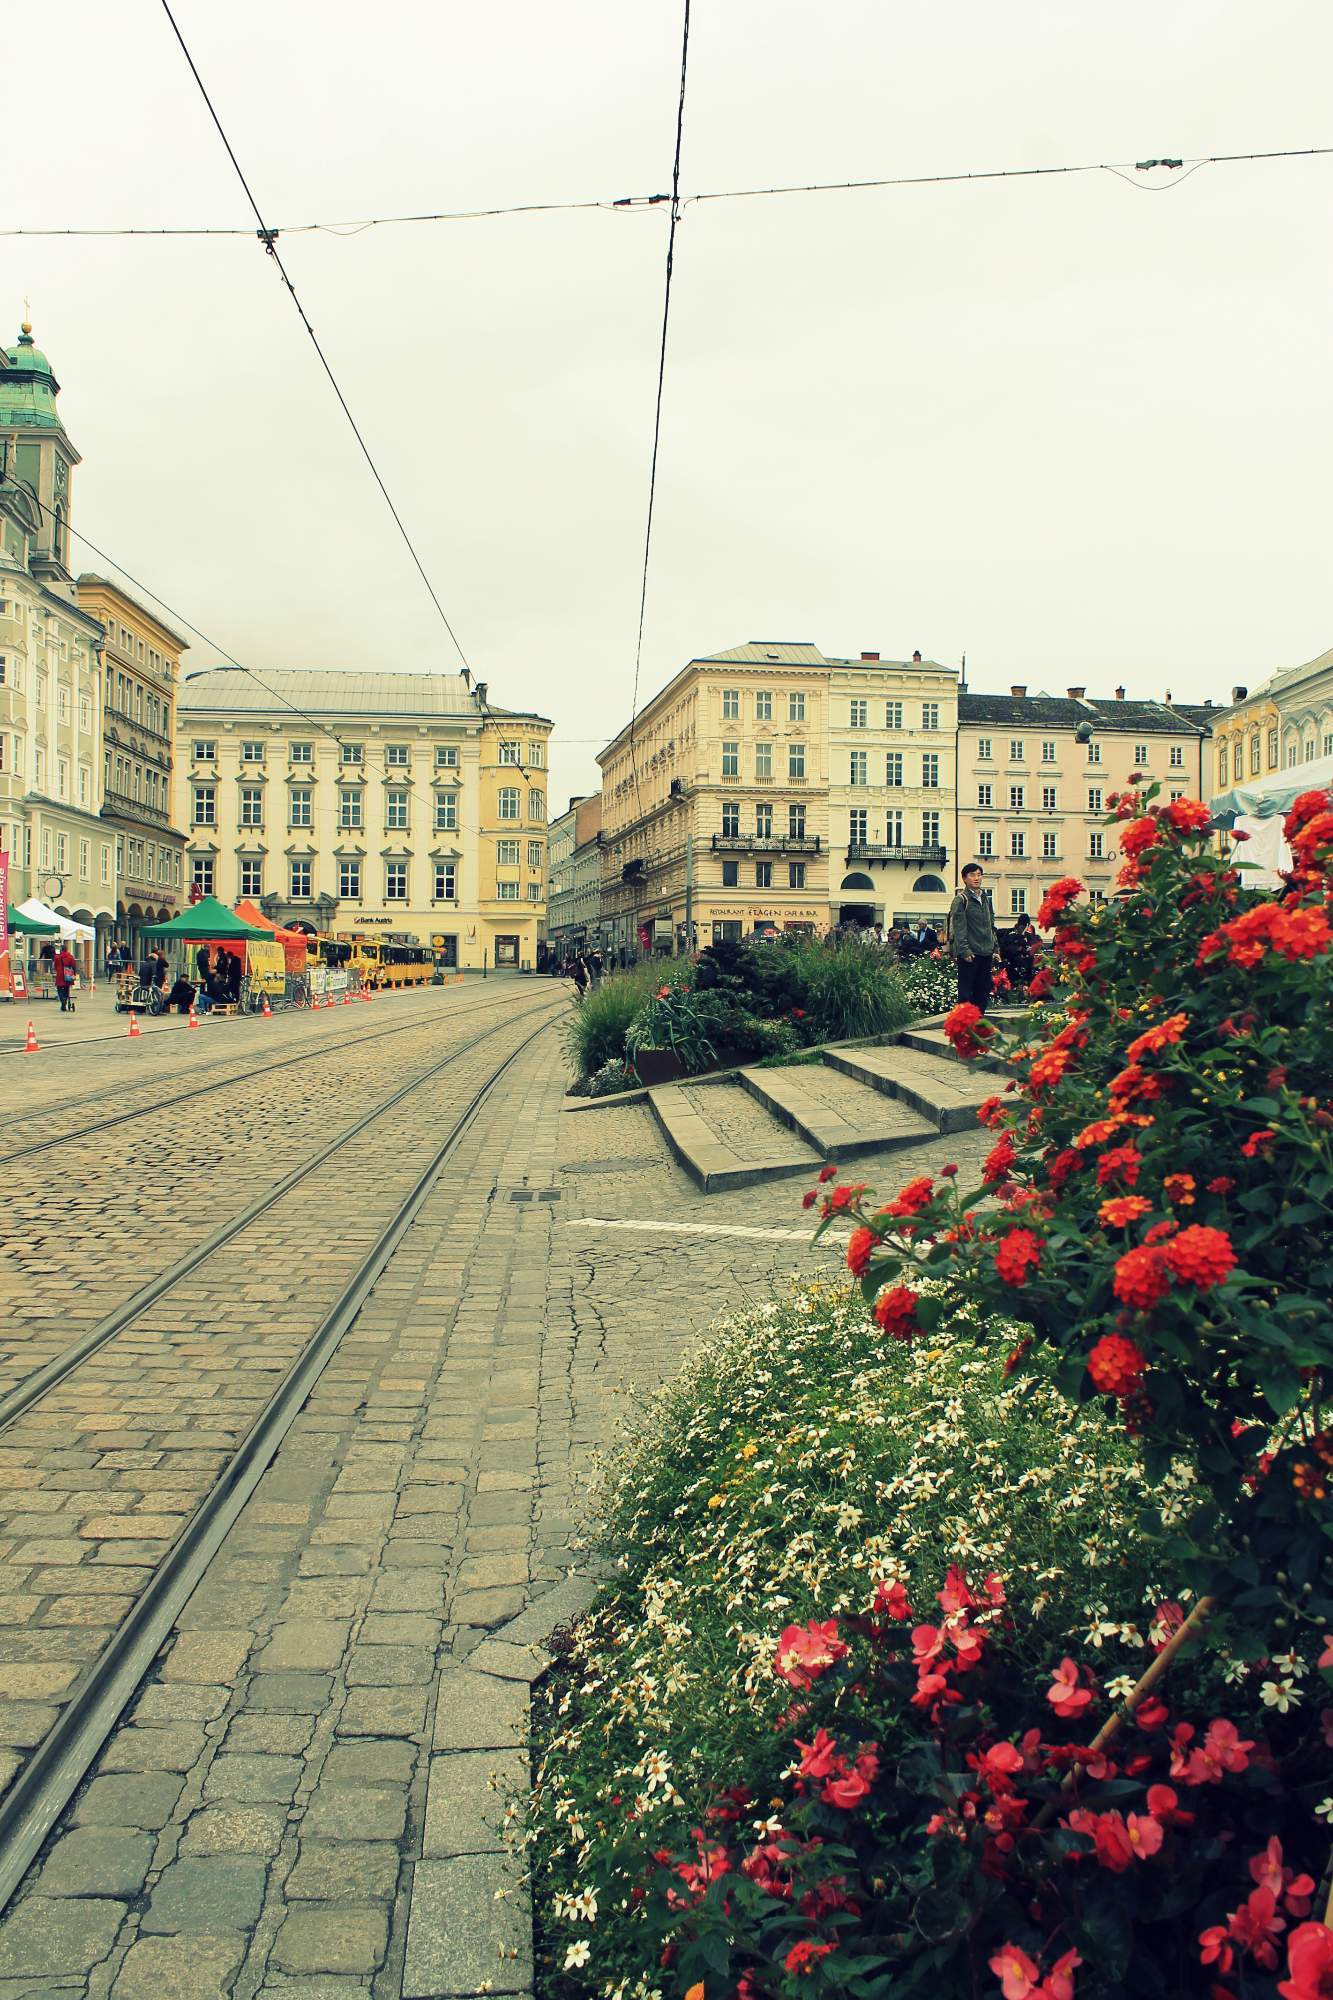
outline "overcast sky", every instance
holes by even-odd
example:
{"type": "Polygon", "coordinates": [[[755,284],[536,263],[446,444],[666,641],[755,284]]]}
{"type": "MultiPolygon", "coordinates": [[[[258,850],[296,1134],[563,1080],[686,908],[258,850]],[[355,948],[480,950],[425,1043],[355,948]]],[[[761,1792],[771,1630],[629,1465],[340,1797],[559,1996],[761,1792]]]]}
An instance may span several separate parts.
{"type": "MultiPolygon", "coordinates": [[[[1333,159],[1203,168],[1169,192],[1145,193],[1110,174],[690,205],[680,224],[642,684],[646,698],[690,656],[762,637],[967,662],[972,687],[1046,686],[1215,699],[1330,646],[1330,211],[1333,159]]],[[[285,239],[282,253],[474,669],[497,704],[537,707],[556,720],[553,801],[597,784],[593,754],[629,716],[667,220],[657,211],[522,216],[285,239]]],[[[37,339],[56,367],[66,425],[83,454],[73,522],[246,664],[457,670],[454,654],[269,262],[251,237],[228,240],[0,241],[9,342],[28,293],[37,339]]],[[[1322,0],[1123,0],[1116,7],[985,0],[693,0],[682,188],[690,190],[1329,145],[1333,12],[1322,0]]],[[[680,7],[641,0],[430,0],[177,0],[177,18],[271,224],[653,192],[669,187],[680,56],[680,7]]],[[[47,0],[39,40],[58,95],[23,102],[5,226],[250,224],[249,211],[157,0],[47,0]]]]}

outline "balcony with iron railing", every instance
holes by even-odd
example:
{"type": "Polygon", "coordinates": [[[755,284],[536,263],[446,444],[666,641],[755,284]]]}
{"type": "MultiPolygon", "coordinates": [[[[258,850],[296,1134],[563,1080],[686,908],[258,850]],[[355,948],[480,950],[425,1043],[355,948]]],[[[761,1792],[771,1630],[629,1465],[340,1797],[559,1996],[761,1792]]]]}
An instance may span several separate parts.
{"type": "Polygon", "coordinates": [[[811,855],[822,852],[821,836],[810,835],[738,835],[714,834],[711,838],[712,851],[720,853],[742,853],[765,852],[811,855]]]}
{"type": "Polygon", "coordinates": [[[947,858],[947,849],[944,845],[873,843],[850,843],[847,850],[848,863],[865,863],[895,861],[906,863],[921,863],[942,866],[947,858]]]}

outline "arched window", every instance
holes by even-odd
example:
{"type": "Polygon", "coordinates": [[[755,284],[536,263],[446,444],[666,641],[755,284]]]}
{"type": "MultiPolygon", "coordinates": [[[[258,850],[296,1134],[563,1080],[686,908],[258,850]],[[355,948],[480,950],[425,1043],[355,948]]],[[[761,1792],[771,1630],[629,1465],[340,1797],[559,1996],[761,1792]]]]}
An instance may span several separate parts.
{"type": "Polygon", "coordinates": [[[926,894],[946,894],[946,885],[940,877],[932,874],[925,874],[917,878],[913,885],[913,893],[926,894]]]}
{"type": "Polygon", "coordinates": [[[853,891],[874,892],[874,884],[871,878],[863,873],[854,872],[844,877],[841,885],[842,891],[853,891]]]}

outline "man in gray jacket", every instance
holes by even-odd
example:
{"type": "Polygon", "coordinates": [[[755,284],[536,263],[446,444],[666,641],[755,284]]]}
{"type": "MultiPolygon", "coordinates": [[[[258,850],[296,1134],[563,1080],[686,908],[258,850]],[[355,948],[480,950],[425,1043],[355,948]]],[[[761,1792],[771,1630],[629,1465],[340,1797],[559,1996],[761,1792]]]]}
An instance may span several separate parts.
{"type": "Polygon", "coordinates": [[[982,889],[983,868],[973,861],[962,869],[962,887],[955,896],[949,912],[948,925],[949,948],[958,966],[958,1001],[975,1004],[984,1014],[990,998],[993,955],[996,947],[996,929],[990,901],[982,889]]]}

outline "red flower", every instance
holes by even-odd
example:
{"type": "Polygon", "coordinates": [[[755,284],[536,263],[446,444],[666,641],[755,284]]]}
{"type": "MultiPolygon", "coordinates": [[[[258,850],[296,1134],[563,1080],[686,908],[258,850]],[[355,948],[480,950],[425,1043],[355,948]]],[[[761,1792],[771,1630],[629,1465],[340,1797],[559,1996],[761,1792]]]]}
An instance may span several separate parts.
{"type": "Polygon", "coordinates": [[[1243,1157],[1254,1158],[1260,1155],[1267,1157],[1268,1149],[1277,1135],[1273,1128],[1261,1128],[1250,1134],[1242,1144],[1240,1150],[1243,1157]]]}
{"type": "Polygon", "coordinates": [[[1036,2000],[1041,1978],[1040,1966],[1016,1945],[1006,1943],[988,1962],[989,1968],[1001,1982],[1003,2000],[1036,2000]]]}
{"type": "Polygon", "coordinates": [[[1163,1252],[1155,1248],[1141,1247],[1130,1250],[1118,1259],[1113,1273],[1113,1288],[1115,1295],[1123,1304],[1142,1310],[1148,1310],[1165,1294],[1169,1287],[1163,1252]]]}
{"type": "Polygon", "coordinates": [[[886,1204],[880,1212],[884,1217],[905,1218],[915,1215],[930,1203],[934,1195],[933,1181],[930,1176],[921,1176],[907,1183],[894,1200],[886,1204]]]}
{"type": "Polygon", "coordinates": [[[838,1170],[837,1166],[833,1164],[828,1164],[819,1171],[817,1179],[820,1184],[826,1183],[830,1180],[836,1178],[838,1170]]]}
{"type": "Polygon", "coordinates": [[[1194,1205],[1196,1186],[1193,1176],[1185,1173],[1175,1173],[1165,1177],[1163,1187],[1168,1200],[1177,1206],[1194,1205]]]}
{"type": "Polygon", "coordinates": [[[823,1785],[820,1795],[823,1802],[849,1811],[860,1805],[869,1794],[874,1780],[878,1773],[878,1754],[872,1745],[862,1751],[849,1769],[844,1762],[841,1771],[829,1777],[823,1785]]]}
{"type": "Polygon", "coordinates": [[[951,1179],[957,1177],[959,1170],[957,1163],[947,1163],[940,1168],[940,1173],[942,1178],[951,1179]]]}
{"type": "Polygon", "coordinates": [[[1032,1000],[1047,998],[1054,989],[1055,981],[1053,973],[1049,967],[1040,967],[1028,984],[1028,997],[1032,1000]]]}
{"type": "Polygon", "coordinates": [[[907,1286],[898,1285],[884,1290],[874,1304],[873,1316],[881,1328],[896,1339],[908,1339],[917,1328],[916,1311],[919,1296],[907,1286]]]}
{"type": "Polygon", "coordinates": [[[1045,893],[1037,915],[1037,921],[1040,928],[1047,929],[1051,928],[1067,908],[1083,891],[1083,884],[1075,877],[1065,877],[1053,884],[1045,893]]]}
{"type": "Polygon", "coordinates": [[[1224,1196],[1233,1191],[1237,1184],[1235,1180],[1228,1176],[1219,1176],[1207,1182],[1207,1191],[1212,1194],[1224,1196]]]}
{"type": "Polygon", "coordinates": [[[1135,859],[1146,850],[1160,843],[1161,835],[1157,820],[1151,817],[1139,817],[1125,826],[1120,836],[1121,851],[1128,858],[1135,859]]]}
{"type": "Polygon", "coordinates": [[[823,1727],[816,1730],[812,1743],[806,1744],[797,1739],[795,1746],[801,1753],[800,1767],[801,1775],[821,1781],[843,1765],[843,1760],[838,1754],[836,1742],[823,1727]]]}
{"type": "Polygon", "coordinates": [[[997,1273],[1004,1283],[1020,1288],[1026,1284],[1029,1266],[1035,1269],[1040,1265],[1044,1241],[1026,1228],[1011,1230],[1003,1239],[995,1252],[994,1265],[997,1273]]]}
{"type": "Polygon", "coordinates": [[[1201,801],[1182,798],[1173,801],[1164,809],[1162,817],[1168,821],[1180,832],[1193,832],[1202,831],[1210,826],[1212,815],[1209,807],[1201,801]]]}
{"type": "Polygon", "coordinates": [[[977,1122],[993,1129],[1003,1121],[1005,1109],[1002,1099],[998,1096],[992,1095],[983,1101],[977,1112],[977,1122]]]}
{"type": "Polygon", "coordinates": [[[806,1626],[790,1625],[781,1634],[774,1657],[774,1669],[779,1678],[794,1688],[808,1689],[829,1669],[848,1655],[849,1647],[838,1638],[837,1619],[830,1619],[821,1623],[811,1619],[806,1626]]]}
{"type": "Polygon", "coordinates": [[[995,1031],[977,1007],[971,1003],[961,1003],[953,1008],[944,1018],[942,1024],[943,1031],[961,1056],[968,1057],[979,1054],[985,1042],[993,1037],[995,1031]]]}
{"type": "Polygon", "coordinates": [[[1093,1698],[1092,1693],[1080,1684],[1078,1666],[1072,1659],[1066,1656],[1055,1671],[1051,1686],[1047,1692],[1047,1699],[1062,1717],[1069,1719],[1079,1716],[1090,1706],[1093,1698]]]}
{"type": "Polygon", "coordinates": [[[802,1208],[808,1210],[813,1207],[818,1197],[818,1190],[813,1188],[805,1192],[802,1198],[802,1208]]]}
{"type": "Polygon", "coordinates": [[[1135,1062],[1144,1054],[1157,1052],[1166,1047],[1179,1043],[1188,1024],[1188,1017],[1183,1013],[1176,1013],[1151,1027],[1132,1041],[1126,1053],[1128,1062],[1135,1062]]]}
{"type": "Polygon", "coordinates": [[[1038,1090],[1059,1083],[1074,1060],[1072,1051],[1068,1048],[1049,1048],[1039,1055],[1029,1071],[1028,1080],[1030,1089],[1038,1090]]]}
{"type": "Polygon", "coordinates": [[[863,1276],[868,1268],[876,1245],[882,1240],[874,1231],[866,1227],[858,1227],[849,1238],[847,1252],[847,1264],[850,1271],[857,1277],[863,1276]]]}
{"type": "Polygon", "coordinates": [[[1105,1226],[1115,1228],[1125,1228],[1151,1211],[1151,1202],[1143,1196],[1134,1195],[1113,1198],[1102,1202],[1098,1211],[1098,1219],[1105,1226]]]}
{"type": "Polygon", "coordinates": [[[1228,1927],[1230,1936],[1262,1967],[1271,1968],[1277,1964],[1277,1948],[1274,1941],[1286,1927],[1284,1919],[1276,1913],[1276,1900],[1270,1888],[1259,1888],[1254,1890],[1242,1905],[1230,1915],[1228,1927]]]}
{"type": "Polygon", "coordinates": [[[1178,1233],[1181,1225],[1175,1218],[1167,1218],[1157,1223],[1145,1233],[1143,1241],[1145,1246],[1151,1246],[1168,1240],[1178,1233]]]}
{"type": "Polygon", "coordinates": [[[1097,1184],[1102,1187],[1110,1179],[1119,1176],[1127,1187],[1133,1187],[1137,1181],[1143,1157],[1133,1143],[1129,1142],[1110,1149],[1100,1156],[1097,1168],[1097,1184]]]}
{"type": "Polygon", "coordinates": [[[1333,2000],[1333,1934],[1322,1922],[1301,1923],[1289,1936],[1287,1950],[1287,1979],[1278,1982],[1277,1990],[1284,2000],[1333,2000]]]}
{"type": "Polygon", "coordinates": [[[1133,1393],[1140,1386],[1146,1363],[1142,1351],[1131,1341],[1119,1335],[1109,1334],[1098,1340],[1088,1355],[1088,1373],[1099,1392],[1121,1397],[1133,1393]]]}
{"type": "Polygon", "coordinates": [[[1237,1261],[1230,1237],[1223,1231],[1209,1226],[1195,1225],[1181,1231],[1161,1254],[1172,1274],[1180,1281],[1194,1284],[1200,1290],[1208,1290],[1225,1279],[1237,1261]]]}
{"type": "Polygon", "coordinates": [[[818,1961],[837,1950],[836,1943],[825,1942],[819,1943],[809,1939],[801,1939],[789,1949],[783,1962],[785,1970],[796,1975],[811,1972],[818,1961]]]}
{"type": "Polygon", "coordinates": [[[889,1582],[882,1579],[876,1586],[872,1608],[899,1622],[905,1622],[914,1615],[905,1588],[900,1580],[889,1582]]]}
{"type": "Polygon", "coordinates": [[[1071,1143],[1076,1150],[1085,1150],[1102,1144],[1122,1128],[1124,1120],[1121,1116],[1093,1121],[1082,1129],[1074,1138],[1071,1143]]]}
{"type": "Polygon", "coordinates": [[[1284,822],[1284,835],[1290,844],[1311,821],[1327,810],[1333,795],[1326,791],[1312,789],[1297,796],[1289,810],[1284,822]]]}
{"type": "Polygon", "coordinates": [[[997,1184],[1007,1179],[1016,1156],[1016,1144],[1012,1133],[1005,1131],[988,1154],[982,1170],[983,1178],[988,1184],[997,1184]]]}

